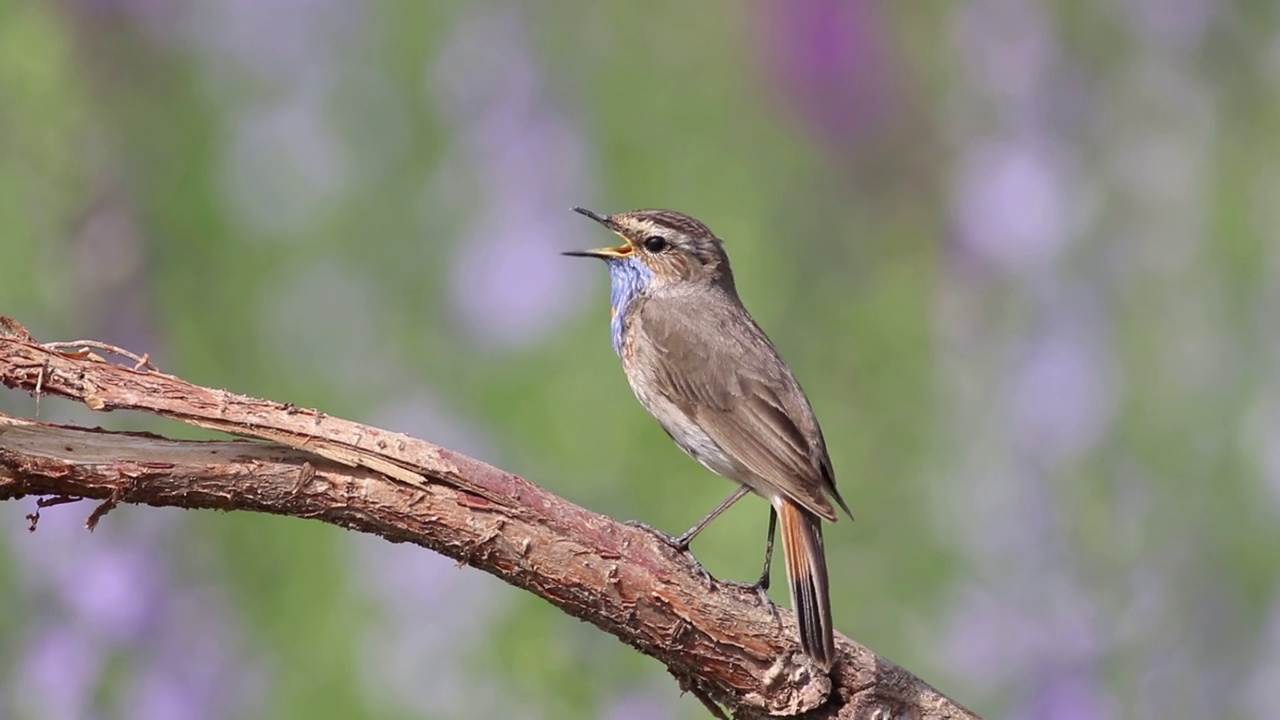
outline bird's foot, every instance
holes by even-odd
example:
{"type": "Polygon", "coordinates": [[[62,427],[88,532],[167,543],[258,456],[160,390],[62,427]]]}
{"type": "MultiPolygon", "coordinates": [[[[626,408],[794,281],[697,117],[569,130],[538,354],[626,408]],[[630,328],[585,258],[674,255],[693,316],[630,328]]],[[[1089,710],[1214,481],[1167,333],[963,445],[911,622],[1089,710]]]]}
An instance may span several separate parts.
{"type": "Polygon", "coordinates": [[[689,553],[689,538],[685,536],[674,536],[638,520],[629,520],[622,523],[628,526],[636,528],[647,532],[655,536],[660,540],[674,549],[680,552],[689,553]]]}
{"type": "Polygon", "coordinates": [[[715,580],[711,575],[700,563],[689,549],[691,538],[689,534],[674,536],[635,519],[622,522],[626,525],[645,531],[653,535],[665,544],[688,558],[697,573],[709,587],[715,580]]]}
{"type": "Polygon", "coordinates": [[[723,584],[727,585],[754,593],[760,605],[768,608],[776,625],[781,626],[781,619],[777,605],[773,602],[767,592],[770,585],[769,575],[763,575],[753,583],[738,581],[722,581],[723,584]]]}

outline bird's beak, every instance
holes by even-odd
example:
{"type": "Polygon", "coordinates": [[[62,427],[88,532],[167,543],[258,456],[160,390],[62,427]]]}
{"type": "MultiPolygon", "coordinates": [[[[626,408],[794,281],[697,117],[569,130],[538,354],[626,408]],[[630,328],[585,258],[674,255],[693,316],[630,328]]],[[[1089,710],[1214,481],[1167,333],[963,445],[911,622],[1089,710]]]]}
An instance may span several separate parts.
{"type": "MultiPolygon", "coordinates": [[[[605,259],[626,257],[633,252],[634,248],[628,241],[619,246],[585,250],[566,251],[561,254],[568,256],[591,257],[605,259]]],[[[620,233],[617,225],[611,218],[581,207],[574,207],[573,211],[592,219],[608,228],[616,234],[626,240],[620,233]]]]}

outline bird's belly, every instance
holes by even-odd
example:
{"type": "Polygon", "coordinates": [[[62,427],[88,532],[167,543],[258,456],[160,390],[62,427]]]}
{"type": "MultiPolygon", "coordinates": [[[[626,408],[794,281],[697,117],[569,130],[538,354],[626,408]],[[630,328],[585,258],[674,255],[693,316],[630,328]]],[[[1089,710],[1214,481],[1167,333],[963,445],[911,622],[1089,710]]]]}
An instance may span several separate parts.
{"type": "Polygon", "coordinates": [[[714,473],[741,483],[752,485],[738,464],[694,421],[685,414],[681,409],[659,394],[633,383],[632,388],[639,402],[659,423],[678,446],[685,452],[714,473]]]}

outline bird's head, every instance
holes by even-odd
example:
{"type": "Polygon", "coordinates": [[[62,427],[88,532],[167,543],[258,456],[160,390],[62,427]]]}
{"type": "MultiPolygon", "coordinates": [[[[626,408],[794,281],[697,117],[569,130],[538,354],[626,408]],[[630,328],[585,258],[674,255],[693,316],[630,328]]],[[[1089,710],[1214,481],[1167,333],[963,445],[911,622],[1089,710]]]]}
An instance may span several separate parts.
{"type": "Polygon", "coordinates": [[[656,209],[637,210],[605,216],[579,207],[575,211],[600,223],[622,238],[624,242],[619,246],[563,253],[572,256],[598,257],[609,263],[640,263],[652,275],[654,283],[672,283],[693,282],[717,284],[733,292],[733,281],[729,262],[721,241],[703,223],[692,217],[678,212],[656,209]]]}

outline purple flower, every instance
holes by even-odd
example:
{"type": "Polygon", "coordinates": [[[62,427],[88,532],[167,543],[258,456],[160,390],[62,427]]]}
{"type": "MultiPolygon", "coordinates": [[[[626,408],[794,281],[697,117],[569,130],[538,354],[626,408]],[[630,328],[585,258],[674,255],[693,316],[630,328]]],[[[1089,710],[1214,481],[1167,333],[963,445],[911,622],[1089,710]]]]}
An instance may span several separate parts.
{"type": "MultiPolygon", "coordinates": [[[[464,233],[454,271],[450,273],[454,309],[474,338],[492,347],[520,347],[540,339],[579,305],[583,285],[566,282],[582,270],[557,255],[575,236],[584,237],[588,229],[567,209],[587,196],[586,152],[578,131],[562,109],[547,99],[521,9],[469,9],[434,67],[432,89],[439,110],[458,136],[460,160],[444,169],[454,184],[458,175],[473,176],[478,194],[466,202],[478,204],[479,210],[464,233]]],[[[435,234],[439,221],[428,219],[426,231],[435,234]]]]}
{"type": "Polygon", "coordinates": [[[765,37],[765,45],[777,83],[803,119],[812,124],[821,136],[839,146],[844,146],[866,132],[878,129],[888,118],[896,100],[891,55],[881,40],[886,34],[879,3],[867,0],[771,0],[764,4],[761,20],[765,37]]]}
{"type": "Polygon", "coordinates": [[[25,647],[15,659],[14,674],[0,695],[20,697],[19,705],[39,718],[86,718],[101,710],[99,692],[108,662],[120,654],[129,657],[130,673],[114,680],[126,690],[121,697],[129,717],[216,718],[235,717],[259,703],[263,690],[245,653],[238,645],[235,619],[223,610],[215,586],[184,586],[171,575],[168,555],[184,528],[177,515],[157,510],[116,509],[91,535],[83,526],[88,504],[76,504],[43,509],[36,533],[27,533],[17,502],[0,508],[0,523],[12,531],[8,542],[15,550],[19,602],[32,604],[25,647]],[[219,700],[223,695],[241,698],[239,706],[219,700]],[[147,714],[153,706],[163,709],[162,714],[147,714]]]}
{"type": "Polygon", "coordinates": [[[958,242],[964,249],[1002,269],[1032,274],[1049,267],[1076,238],[1069,213],[1071,178],[1069,163],[1060,148],[1049,142],[1018,138],[976,142],[966,150],[956,182],[955,210],[958,242]]]}

